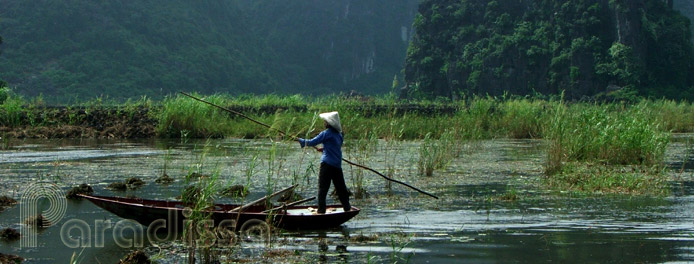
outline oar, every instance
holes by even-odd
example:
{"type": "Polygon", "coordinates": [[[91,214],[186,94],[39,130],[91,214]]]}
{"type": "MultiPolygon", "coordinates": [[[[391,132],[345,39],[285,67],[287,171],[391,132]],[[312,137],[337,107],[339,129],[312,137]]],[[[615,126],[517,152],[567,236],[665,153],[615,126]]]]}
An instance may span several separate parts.
{"type": "MultiPolygon", "coordinates": [[[[184,92],[179,92],[182,94],[193,99],[215,107],[220,109],[234,114],[244,118],[253,122],[257,124],[276,131],[283,135],[291,138],[297,141],[299,138],[295,136],[287,134],[287,133],[279,129],[273,127],[269,125],[253,119],[246,115],[237,111],[232,110],[218,105],[204,100],[191,95],[184,92]]],[[[396,180],[388,177],[377,171],[371,168],[355,163],[344,158],[341,159],[349,164],[375,173],[385,179],[389,181],[397,183],[408,187],[418,192],[429,196],[436,199],[440,199],[438,197],[432,194],[419,189],[401,181],[396,180]]]]}
{"type": "Polygon", "coordinates": [[[261,198],[230,210],[227,212],[235,212],[239,211],[240,212],[247,208],[265,201],[274,197],[281,194],[291,190],[295,188],[298,185],[295,185],[291,186],[276,192],[269,195],[267,195],[261,198]]]}
{"type": "Polygon", "coordinates": [[[289,207],[307,202],[316,199],[315,195],[314,197],[304,199],[290,203],[281,205],[268,210],[262,211],[262,213],[266,213],[289,207]]]}

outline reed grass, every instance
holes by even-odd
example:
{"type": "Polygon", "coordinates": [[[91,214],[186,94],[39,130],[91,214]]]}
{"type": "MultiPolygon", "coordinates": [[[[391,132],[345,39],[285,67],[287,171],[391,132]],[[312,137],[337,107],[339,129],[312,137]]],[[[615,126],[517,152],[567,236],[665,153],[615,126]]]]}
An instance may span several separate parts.
{"type": "Polygon", "coordinates": [[[4,101],[0,108],[0,125],[10,127],[17,127],[22,126],[23,122],[23,113],[25,112],[24,107],[25,102],[21,97],[13,96],[8,96],[4,101]]]}
{"type": "Polygon", "coordinates": [[[455,129],[447,129],[439,139],[432,139],[429,134],[424,138],[418,150],[417,168],[420,175],[432,176],[435,169],[436,170],[445,169],[454,158],[458,157],[461,151],[461,141],[456,139],[455,129]]]}
{"type": "MultiPolygon", "coordinates": [[[[588,169],[567,169],[564,165],[587,164],[600,164],[621,168],[625,166],[660,167],[671,133],[694,132],[694,107],[691,103],[668,100],[643,100],[635,104],[605,103],[565,102],[559,98],[549,99],[522,98],[472,97],[457,101],[399,101],[391,96],[362,97],[352,98],[337,96],[314,97],[298,95],[287,96],[271,95],[249,95],[233,96],[216,94],[201,97],[216,104],[238,110],[259,121],[295,136],[309,138],[323,129],[315,125],[318,112],[339,111],[343,124],[346,142],[382,140],[392,145],[404,140],[421,140],[422,144],[417,153],[418,170],[425,175],[431,175],[436,169],[442,169],[459,151],[461,142],[469,140],[500,138],[540,138],[548,140],[545,173],[549,177],[560,177],[588,169]]],[[[273,130],[254,124],[249,121],[180,95],[174,95],[156,103],[146,98],[115,105],[123,115],[144,108],[152,108],[157,120],[156,132],[161,137],[184,138],[209,138],[213,137],[289,139],[273,130]]],[[[39,126],[48,122],[33,122],[37,115],[26,113],[43,100],[26,100],[11,94],[0,107],[0,125],[4,127],[39,126]]],[[[100,98],[82,105],[88,108],[113,107],[114,102],[100,98]]],[[[63,123],[80,123],[80,116],[73,116],[63,123]]],[[[385,161],[389,176],[394,174],[394,168],[385,161]]],[[[308,172],[294,172],[297,177],[308,172]]],[[[362,182],[356,174],[355,182],[362,182]]],[[[386,143],[381,147],[389,149],[386,143]]]]}
{"type": "MultiPolygon", "coordinates": [[[[382,96],[363,98],[349,98],[337,96],[312,97],[297,95],[286,96],[272,95],[252,95],[230,96],[223,93],[201,97],[214,103],[243,112],[253,118],[283,130],[291,130],[293,135],[318,133],[317,128],[309,126],[318,112],[339,111],[341,115],[346,139],[357,139],[367,133],[383,139],[393,136],[392,127],[399,127],[399,140],[421,140],[428,136],[434,139],[440,138],[447,129],[455,129],[459,140],[501,138],[546,138],[555,110],[552,100],[525,98],[473,97],[458,101],[399,101],[390,96],[382,96]]],[[[73,112],[84,109],[88,112],[104,108],[116,108],[118,115],[130,115],[142,109],[148,109],[157,122],[156,132],[160,137],[179,138],[198,138],[221,137],[244,138],[279,137],[273,130],[253,124],[246,120],[180,95],[173,95],[156,102],[145,97],[120,103],[104,98],[100,98],[71,106],[73,112]]],[[[691,103],[666,100],[644,100],[638,104],[644,113],[658,122],[659,130],[679,133],[694,132],[694,107],[691,103]]],[[[67,120],[37,120],[41,113],[42,100],[26,100],[11,94],[0,107],[0,125],[8,127],[77,124],[85,117],[73,113],[67,120]]],[[[592,109],[609,113],[621,111],[618,103],[595,104],[587,103],[570,103],[571,110],[588,111],[592,109]]],[[[583,122],[576,118],[567,121],[583,122]]],[[[620,106],[624,109],[633,107],[620,106]]]]}
{"type": "MultiPolygon", "coordinates": [[[[345,149],[345,153],[349,156],[349,159],[359,164],[368,164],[368,162],[379,147],[379,139],[373,135],[375,134],[366,134],[358,138],[360,139],[346,141],[343,147],[345,149]]],[[[354,197],[357,199],[361,199],[368,198],[370,194],[368,192],[365,187],[365,171],[362,169],[350,168],[350,172],[354,197]]]]}
{"type": "Polygon", "coordinates": [[[666,148],[669,142],[670,133],[663,129],[662,116],[656,113],[648,103],[641,103],[634,105],[624,105],[620,104],[602,105],[581,104],[567,105],[560,101],[551,103],[553,114],[549,124],[544,132],[549,142],[545,167],[547,185],[563,190],[594,193],[607,193],[611,192],[622,193],[662,194],[667,188],[667,175],[662,168],[666,148]]]}
{"type": "Polygon", "coordinates": [[[694,131],[694,105],[684,101],[679,102],[671,100],[664,100],[646,101],[640,103],[645,108],[650,109],[658,118],[661,122],[663,130],[675,133],[690,133],[694,131]]]}
{"type": "MultiPolygon", "coordinates": [[[[567,161],[596,161],[616,165],[653,165],[661,163],[669,140],[669,133],[663,130],[661,123],[653,112],[643,104],[631,106],[621,106],[599,107],[588,105],[573,105],[556,113],[555,122],[547,131],[549,140],[559,141],[561,145],[553,145],[560,148],[567,161]]],[[[556,151],[551,146],[550,151],[556,151]]]]}

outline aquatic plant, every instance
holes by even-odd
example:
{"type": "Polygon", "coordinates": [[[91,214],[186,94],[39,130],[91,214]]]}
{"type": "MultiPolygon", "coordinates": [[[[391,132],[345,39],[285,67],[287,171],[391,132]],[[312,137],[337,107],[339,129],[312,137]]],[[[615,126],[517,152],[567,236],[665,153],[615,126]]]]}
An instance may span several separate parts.
{"type": "Polygon", "coordinates": [[[685,101],[676,102],[678,101],[662,99],[663,100],[645,100],[640,103],[645,109],[651,109],[651,113],[656,116],[657,119],[661,121],[663,131],[669,131],[673,133],[689,133],[694,131],[694,105],[685,101]]]}
{"type": "Polygon", "coordinates": [[[0,253],[0,263],[18,263],[16,264],[23,262],[24,260],[23,258],[16,255],[6,254],[0,253]]]}
{"type": "Polygon", "coordinates": [[[5,228],[1,230],[0,231],[0,240],[9,241],[13,241],[19,239],[21,235],[20,234],[16,229],[9,228],[5,228]]]}
{"type": "Polygon", "coordinates": [[[252,182],[251,178],[252,179],[255,174],[255,170],[258,165],[258,161],[259,153],[255,152],[250,159],[245,165],[246,165],[246,167],[244,171],[246,183],[245,184],[245,188],[246,190],[250,189],[251,184],[252,182]]]}
{"type": "Polygon", "coordinates": [[[162,184],[169,184],[174,182],[175,180],[168,175],[169,174],[164,173],[163,175],[155,180],[155,183],[162,184]]]}
{"type": "Polygon", "coordinates": [[[2,195],[4,196],[0,196],[0,207],[4,207],[11,206],[17,204],[17,201],[14,199],[8,196],[2,195]]]}
{"type": "Polygon", "coordinates": [[[491,128],[493,134],[500,135],[510,138],[542,138],[543,129],[546,118],[546,111],[544,110],[547,104],[544,101],[523,98],[512,100],[506,100],[497,104],[498,118],[495,119],[491,128]]]}
{"type": "Polygon", "coordinates": [[[45,228],[51,225],[50,221],[45,218],[42,214],[31,216],[27,217],[24,221],[24,224],[31,227],[38,228],[40,229],[45,228]]]}
{"type": "Polygon", "coordinates": [[[568,160],[584,161],[598,160],[610,164],[633,164],[654,165],[662,161],[665,149],[669,141],[669,133],[662,130],[658,121],[653,118],[651,111],[642,105],[630,106],[615,106],[619,109],[588,107],[584,105],[574,105],[567,111],[558,112],[561,115],[549,132],[550,140],[558,139],[562,141],[563,153],[568,160]]]}
{"type": "Polygon", "coordinates": [[[402,233],[391,233],[388,237],[387,241],[390,245],[391,249],[390,255],[390,263],[409,263],[410,258],[412,257],[412,253],[403,256],[402,251],[411,241],[412,234],[402,233]]]}
{"type": "Polygon", "coordinates": [[[669,133],[663,130],[659,119],[646,104],[628,105],[615,104],[601,107],[595,105],[579,104],[567,106],[561,101],[554,104],[554,117],[545,133],[549,141],[548,154],[545,169],[549,185],[565,190],[605,192],[650,193],[647,188],[664,186],[666,174],[661,172],[662,162],[669,139],[669,133]],[[632,168],[633,172],[622,172],[626,169],[632,168]]]}
{"type": "Polygon", "coordinates": [[[67,193],[66,196],[67,199],[76,199],[80,198],[76,195],[80,194],[84,194],[89,195],[93,194],[94,191],[92,187],[84,183],[76,187],[71,188],[67,193]]]}
{"type": "Polygon", "coordinates": [[[505,193],[495,197],[498,200],[510,202],[514,202],[518,200],[520,198],[518,192],[515,188],[508,188],[505,193]]]}
{"type": "MultiPolygon", "coordinates": [[[[357,164],[367,164],[371,157],[377,150],[379,145],[379,141],[375,134],[368,134],[361,136],[357,139],[345,141],[343,148],[345,149],[345,154],[349,156],[350,160],[354,160],[357,164]]],[[[349,171],[351,176],[354,198],[359,199],[369,198],[369,194],[365,188],[365,172],[363,169],[350,167],[349,171]]]]}
{"type": "Polygon", "coordinates": [[[152,263],[152,262],[145,252],[141,250],[136,250],[131,252],[118,262],[118,264],[148,264],[152,263]]]}
{"type": "Polygon", "coordinates": [[[116,191],[125,191],[127,188],[127,184],[126,184],[123,182],[113,182],[108,185],[107,188],[116,191]]]}
{"type": "Polygon", "coordinates": [[[160,177],[155,180],[155,183],[162,184],[169,184],[171,183],[175,180],[167,174],[167,171],[168,165],[171,159],[171,149],[167,149],[166,153],[163,158],[164,158],[164,162],[162,170],[160,177]]]}
{"type": "Polygon", "coordinates": [[[459,156],[462,145],[461,140],[457,139],[455,135],[456,131],[453,129],[446,129],[439,139],[431,138],[431,134],[427,134],[419,147],[418,152],[417,168],[420,175],[432,176],[434,170],[443,169],[447,167],[453,159],[459,156]]]}
{"type": "Polygon", "coordinates": [[[619,194],[642,195],[655,195],[660,196],[669,194],[667,174],[664,169],[657,166],[650,167],[642,166],[608,166],[603,164],[570,162],[565,165],[561,172],[545,179],[546,184],[551,187],[558,190],[580,193],[597,194],[607,194],[612,193],[619,194]]]}

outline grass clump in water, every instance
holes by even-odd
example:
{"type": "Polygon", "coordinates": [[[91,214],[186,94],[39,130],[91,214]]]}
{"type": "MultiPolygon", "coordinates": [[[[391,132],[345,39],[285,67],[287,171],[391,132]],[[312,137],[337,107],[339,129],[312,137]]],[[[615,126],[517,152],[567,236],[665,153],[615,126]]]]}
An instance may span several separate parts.
{"type": "Polygon", "coordinates": [[[456,129],[448,129],[437,139],[431,138],[431,134],[427,134],[424,139],[418,150],[419,157],[417,161],[417,167],[420,175],[431,176],[433,175],[434,170],[445,169],[453,159],[458,157],[461,153],[462,143],[456,135],[456,129]]]}
{"type": "Polygon", "coordinates": [[[630,106],[616,104],[603,106],[582,104],[567,106],[561,101],[553,103],[554,115],[545,133],[550,141],[545,169],[548,186],[562,190],[597,193],[661,194],[660,190],[666,189],[666,174],[662,168],[662,163],[670,134],[662,129],[660,121],[644,103],[630,106]]]}
{"type": "Polygon", "coordinates": [[[6,196],[0,196],[0,207],[7,207],[12,206],[18,203],[17,202],[15,199],[14,199],[10,197],[6,196]]]}
{"type": "Polygon", "coordinates": [[[585,193],[610,194],[653,195],[667,195],[669,191],[667,179],[664,172],[659,167],[627,166],[610,166],[598,164],[571,163],[564,166],[561,172],[546,179],[548,185],[559,190],[567,190],[572,192],[585,193]]]}
{"type": "Polygon", "coordinates": [[[14,241],[20,238],[21,237],[20,233],[16,230],[11,228],[5,228],[1,230],[0,231],[0,240],[3,240],[8,242],[10,241],[14,241]]]}
{"type": "Polygon", "coordinates": [[[92,195],[94,192],[93,188],[87,184],[82,184],[78,186],[71,188],[66,195],[67,200],[68,199],[79,199],[79,194],[81,194],[92,195]]]}

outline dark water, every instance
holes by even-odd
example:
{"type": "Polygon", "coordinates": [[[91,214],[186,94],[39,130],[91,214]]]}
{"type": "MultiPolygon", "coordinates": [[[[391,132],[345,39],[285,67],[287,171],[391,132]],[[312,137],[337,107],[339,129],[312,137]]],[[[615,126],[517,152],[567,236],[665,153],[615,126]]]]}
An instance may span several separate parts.
{"type": "MultiPolygon", "coordinates": [[[[464,146],[461,154],[443,171],[436,171],[432,177],[419,176],[416,168],[418,142],[378,142],[365,158],[366,165],[381,171],[393,170],[399,179],[438,195],[441,199],[435,200],[395,185],[389,189],[381,178],[375,175],[365,174],[363,183],[370,195],[368,199],[351,200],[363,212],[337,230],[296,232],[276,231],[271,245],[244,240],[230,250],[218,253],[222,261],[247,260],[254,262],[343,262],[478,263],[522,262],[527,263],[653,263],[694,261],[694,165],[690,135],[676,135],[668,149],[666,162],[672,169],[672,192],[668,197],[584,196],[556,195],[543,190],[540,183],[544,155],[541,141],[525,140],[497,140],[472,143],[464,146]],[[511,202],[498,199],[502,194],[515,191],[520,199],[511,202]],[[273,252],[284,252],[284,256],[264,258],[273,252]]],[[[80,183],[90,183],[98,195],[132,196],[160,199],[174,199],[188,183],[184,177],[192,170],[215,176],[218,187],[240,184],[251,186],[251,193],[245,200],[257,199],[268,191],[299,183],[298,191],[305,197],[314,196],[319,154],[301,150],[292,143],[236,140],[190,141],[14,141],[0,153],[0,192],[20,200],[30,184],[38,181],[54,183],[64,191],[80,183]],[[121,192],[110,191],[106,185],[136,176],[147,183],[142,188],[121,192]],[[157,185],[153,181],[164,172],[164,166],[167,174],[177,180],[171,185],[157,185]]],[[[124,220],[85,201],[67,200],[65,216],[52,226],[38,233],[36,247],[20,247],[20,241],[0,243],[0,253],[20,255],[30,263],[69,262],[73,255],[82,263],[115,263],[133,249],[117,239],[136,240],[143,234],[129,231],[115,236],[111,228],[98,235],[98,225],[109,219],[113,224],[124,220]],[[91,233],[89,247],[71,249],[61,236],[61,229],[72,220],[84,222],[91,233]]],[[[158,248],[143,238],[143,248],[151,256],[157,255],[159,263],[185,263],[186,251],[179,241],[168,241],[158,248]]],[[[13,227],[26,234],[19,205],[0,212],[0,227],[13,227]]],[[[352,190],[360,171],[345,166],[345,177],[352,190]]],[[[348,158],[358,157],[355,150],[345,149],[348,158]]],[[[242,202],[229,198],[219,198],[218,202],[242,202]]],[[[80,238],[73,229],[67,239],[80,238]]],[[[38,202],[39,206],[49,207],[45,199],[38,202]]]]}

